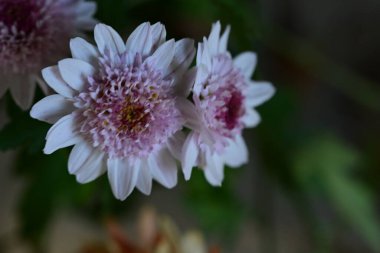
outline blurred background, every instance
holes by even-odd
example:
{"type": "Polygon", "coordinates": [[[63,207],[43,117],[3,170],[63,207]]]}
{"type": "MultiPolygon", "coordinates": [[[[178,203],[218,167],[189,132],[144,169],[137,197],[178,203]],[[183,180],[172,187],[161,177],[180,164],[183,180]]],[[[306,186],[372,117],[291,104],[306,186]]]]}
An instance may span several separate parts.
{"type": "MultiPolygon", "coordinates": [[[[127,247],[122,251],[110,251],[108,245],[130,245],[140,240],[137,231],[148,205],[151,213],[156,209],[156,214],[146,218],[148,224],[169,220],[177,226],[180,234],[195,229],[200,232],[210,252],[269,253],[345,253],[380,252],[379,192],[380,166],[380,35],[380,0],[311,0],[307,1],[285,0],[265,0],[258,1],[236,0],[98,0],[97,18],[120,32],[125,38],[139,23],[160,21],[165,25],[170,38],[190,37],[198,41],[209,34],[212,22],[219,20],[232,26],[229,48],[233,55],[243,51],[256,51],[259,60],[254,80],[270,80],[278,90],[275,96],[259,108],[263,123],[254,129],[244,130],[250,153],[250,163],[239,169],[226,169],[226,178],[221,188],[213,188],[207,184],[201,172],[196,170],[191,181],[185,183],[181,174],[178,186],[170,191],[155,183],[151,196],[145,196],[136,191],[123,203],[113,198],[105,175],[91,184],[80,185],[67,173],[66,163],[69,150],[63,150],[46,157],[41,152],[49,125],[32,120],[9,101],[1,101],[8,106],[8,116],[1,114],[2,128],[0,136],[0,252],[13,253],[30,252],[47,253],[96,252],[140,252],[127,247]]],[[[168,234],[163,231],[161,224],[158,234],[168,234]]]]}

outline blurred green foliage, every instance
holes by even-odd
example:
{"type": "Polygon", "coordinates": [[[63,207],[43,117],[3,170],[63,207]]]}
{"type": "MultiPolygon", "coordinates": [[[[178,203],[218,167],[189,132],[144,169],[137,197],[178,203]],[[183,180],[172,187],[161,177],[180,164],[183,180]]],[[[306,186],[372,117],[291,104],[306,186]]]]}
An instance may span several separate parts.
{"type": "MultiPolygon", "coordinates": [[[[321,135],[305,142],[304,146],[296,153],[293,168],[294,176],[302,188],[304,193],[314,196],[322,197],[328,200],[330,205],[334,207],[339,216],[353,227],[368,243],[375,252],[380,251],[380,224],[377,216],[375,212],[375,199],[369,188],[355,176],[355,167],[360,163],[361,155],[347,146],[335,137],[321,135]]],[[[315,213],[316,217],[319,214],[315,213]]]]}
{"type": "Polygon", "coordinates": [[[186,184],[185,198],[187,206],[191,212],[198,216],[199,220],[205,231],[207,231],[211,234],[216,234],[230,241],[237,234],[238,226],[247,214],[248,209],[244,207],[240,199],[233,190],[234,189],[232,179],[237,170],[232,170],[227,168],[225,172],[225,178],[222,187],[213,187],[207,182],[202,171],[198,169],[194,169],[191,180],[186,184]]]}

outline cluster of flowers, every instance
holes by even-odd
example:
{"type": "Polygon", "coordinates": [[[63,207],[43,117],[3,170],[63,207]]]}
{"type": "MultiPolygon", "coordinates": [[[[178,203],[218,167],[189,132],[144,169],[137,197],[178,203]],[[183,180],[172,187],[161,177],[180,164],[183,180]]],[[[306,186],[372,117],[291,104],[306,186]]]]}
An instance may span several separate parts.
{"type": "MultiPolygon", "coordinates": [[[[254,108],[270,98],[275,93],[271,83],[250,80],[256,64],[256,54],[247,51],[233,58],[227,49],[230,27],[222,33],[219,21],[212,26],[210,35],[199,44],[196,50],[192,39],[166,40],[166,28],[161,24],[143,23],[134,30],[125,43],[115,30],[105,24],[97,24],[94,29],[95,46],[78,37],[70,40],[71,58],[59,60],[57,65],[43,68],[40,83],[45,83],[57,93],[46,97],[34,105],[30,113],[31,117],[54,124],[47,133],[44,153],[50,154],[59,149],[74,145],[68,161],[69,172],[75,175],[78,182],[87,183],[107,172],[112,190],[117,199],[124,200],[137,187],[143,194],[150,194],[153,179],[169,189],[177,184],[177,164],[180,164],[186,180],[190,179],[193,166],[202,169],[209,183],[216,186],[222,184],[225,165],[237,168],[248,161],[248,151],[242,136],[243,128],[256,126],[261,119],[254,108]],[[194,67],[190,66],[196,54],[196,63],[194,67]]],[[[48,61],[36,54],[48,55],[56,46],[58,42],[90,26],[96,21],[92,17],[96,5],[79,0],[37,1],[17,0],[4,0],[0,5],[0,14],[15,12],[20,19],[12,23],[10,15],[0,16],[0,67],[5,70],[5,76],[12,74],[7,84],[16,102],[25,109],[32,102],[36,68],[57,58],[57,53],[48,61]],[[16,76],[25,77],[31,81],[14,81],[16,76]],[[26,10],[34,12],[26,18],[22,15],[26,10]],[[38,51],[38,46],[48,51],[38,51]],[[30,61],[31,56],[40,60],[30,61]]]]}

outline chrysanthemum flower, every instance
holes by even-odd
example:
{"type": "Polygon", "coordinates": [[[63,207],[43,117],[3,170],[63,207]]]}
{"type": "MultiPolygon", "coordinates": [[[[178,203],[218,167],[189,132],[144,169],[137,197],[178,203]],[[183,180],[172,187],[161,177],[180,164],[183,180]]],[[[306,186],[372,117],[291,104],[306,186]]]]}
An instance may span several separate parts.
{"type": "Polygon", "coordinates": [[[184,143],[181,161],[186,180],[190,178],[192,169],[195,165],[203,169],[207,180],[213,185],[220,185],[223,179],[225,163],[231,167],[238,167],[248,161],[248,151],[242,136],[243,128],[256,126],[260,120],[259,114],[254,108],[270,98],[274,93],[274,87],[269,82],[259,82],[250,80],[256,64],[256,54],[252,52],[244,52],[233,59],[227,49],[227,44],[230,28],[226,29],[222,36],[220,36],[221,26],[218,21],[213,27],[209,37],[199,44],[197,55],[197,74],[193,89],[193,99],[194,105],[185,102],[180,105],[188,120],[187,124],[192,130],[184,143]]]}
{"type": "Polygon", "coordinates": [[[183,39],[177,42],[173,40],[165,41],[166,33],[164,26],[159,23],[152,25],[143,22],[131,35],[125,44],[121,38],[111,27],[101,24],[96,26],[94,32],[97,48],[80,38],[73,39],[70,44],[73,58],[61,60],[57,66],[45,68],[42,72],[45,82],[59,94],[46,97],[32,107],[31,116],[54,124],[48,132],[44,151],[47,155],[63,147],[75,145],[71,152],[68,163],[69,173],[75,174],[78,182],[85,183],[93,180],[107,171],[112,190],[116,198],[123,200],[131,193],[135,186],[145,194],[150,194],[153,178],[169,189],[177,184],[177,165],[174,157],[178,158],[184,138],[181,131],[184,119],[177,107],[177,102],[185,99],[190,88],[192,72],[186,72],[195,54],[194,42],[189,39],[183,39]]]}
{"type": "Polygon", "coordinates": [[[68,42],[71,37],[78,35],[83,31],[93,29],[96,22],[92,17],[96,10],[96,3],[87,1],[79,0],[0,0],[0,7],[0,97],[2,97],[8,88],[16,103],[23,109],[29,108],[33,100],[36,83],[39,83],[42,89],[46,92],[46,86],[41,79],[39,75],[41,69],[52,64],[64,56],[68,53],[68,42]]]}

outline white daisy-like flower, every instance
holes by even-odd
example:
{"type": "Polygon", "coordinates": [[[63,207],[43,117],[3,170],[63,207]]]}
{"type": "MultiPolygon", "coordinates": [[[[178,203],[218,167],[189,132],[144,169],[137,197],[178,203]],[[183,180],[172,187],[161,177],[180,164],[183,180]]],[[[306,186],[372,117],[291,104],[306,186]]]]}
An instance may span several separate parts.
{"type": "Polygon", "coordinates": [[[227,49],[227,43],[230,30],[229,26],[220,37],[221,26],[218,21],[213,26],[209,37],[199,44],[196,61],[197,73],[193,89],[193,104],[186,101],[180,105],[181,111],[187,115],[187,126],[192,129],[184,143],[181,160],[185,179],[190,179],[192,168],[196,166],[204,170],[205,176],[209,183],[216,186],[221,185],[224,175],[224,164],[233,167],[239,167],[248,162],[248,151],[242,135],[242,130],[246,127],[254,127],[260,122],[260,116],[254,108],[272,97],[275,91],[274,87],[269,82],[259,82],[250,80],[256,65],[257,58],[254,52],[244,52],[233,59],[227,49]]]}
{"type": "Polygon", "coordinates": [[[17,105],[25,110],[29,108],[34,97],[35,87],[37,82],[46,93],[47,91],[46,86],[40,77],[40,73],[41,69],[50,65],[62,58],[68,53],[68,43],[69,39],[87,30],[92,30],[97,21],[92,17],[96,10],[96,3],[82,0],[0,0],[0,7],[0,99],[4,94],[8,88],[17,105]]]}
{"type": "Polygon", "coordinates": [[[168,188],[174,187],[177,182],[177,166],[175,158],[180,156],[181,146],[185,137],[181,131],[185,120],[177,107],[178,101],[184,100],[190,91],[193,73],[187,70],[195,54],[194,41],[187,39],[165,41],[166,33],[165,27],[159,23],[152,25],[144,22],[132,33],[126,42],[110,27],[103,24],[96,25],[94,32],[97,48],[80,38],[71,39],[70,46],[73,58],[61,60],[57,66],[45,68],[42,72],[45,82],[59,94],[46,97],[33,106],[30,116],[54,124],[48,132],[44,151],[47,155],[63,147],[75,145],[71,152],[68,163],[69,173],[75,174],[78,182],[85,183],[93,180],[107,171],[112,190],[116,198],[124,201],[136,186],[142,193],[151,194],[152,178],[168,188]]]}

